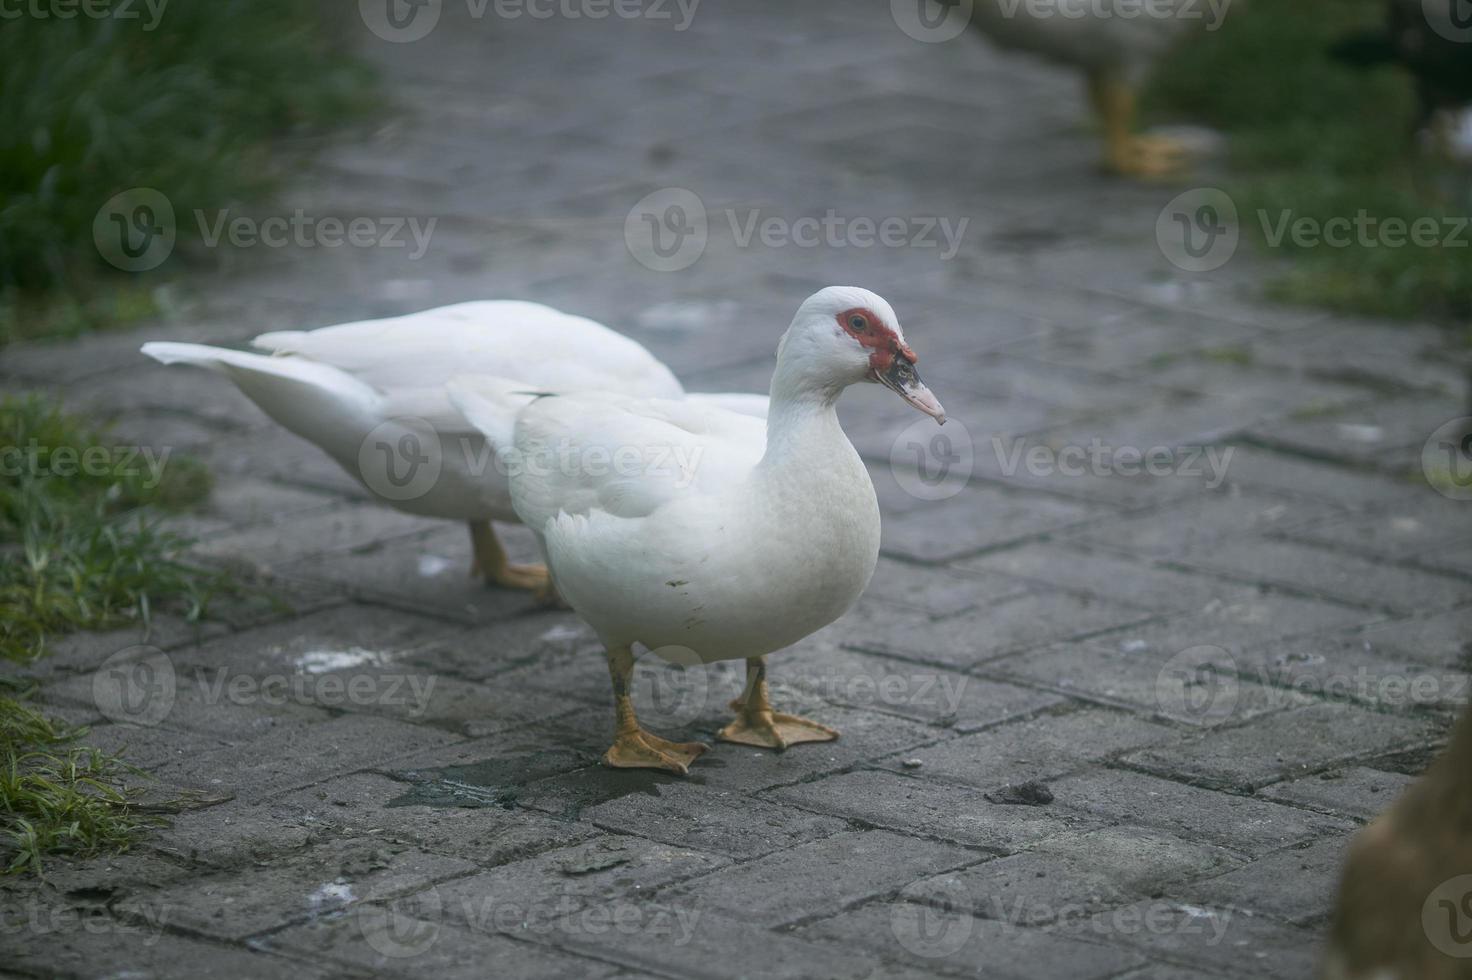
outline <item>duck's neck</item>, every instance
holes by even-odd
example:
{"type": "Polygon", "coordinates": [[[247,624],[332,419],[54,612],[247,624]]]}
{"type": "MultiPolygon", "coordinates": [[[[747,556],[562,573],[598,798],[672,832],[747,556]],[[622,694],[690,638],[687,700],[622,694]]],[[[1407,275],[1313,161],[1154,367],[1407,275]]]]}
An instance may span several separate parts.
{"type": "Polygon", "coordinates": [[[768,469],[796,466],[820,466],[835,453],[850,455],[854,452],[838,421],[835,404],[844,386],[817,382],[802,371],[800,366],[780,357],[771,384],[766,449],[761,466],[768,469]]]}

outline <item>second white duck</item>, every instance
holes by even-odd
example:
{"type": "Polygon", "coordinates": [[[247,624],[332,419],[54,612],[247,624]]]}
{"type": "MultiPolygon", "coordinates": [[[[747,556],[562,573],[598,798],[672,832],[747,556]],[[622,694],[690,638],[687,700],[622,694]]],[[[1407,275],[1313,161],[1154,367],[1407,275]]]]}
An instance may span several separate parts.
{"type": "MultiPolygon", "coordinates": [[[[719,733],[724,740],[774,749],[838,736],[830,727],[771,709],[764,656],[793,643],[840,617],[863,592],[876,566],[880,540],[880,512],[867,469],[839,425],[835,403],[846,386],[865,381],[883,383],[921,411],[944,423],[943,408],[915,373],[915,358],[888,303],[870,290],[829,286],[803,302],[780,343],[765,430],[759,419],[689,402],[589,394],[541,398],[521,412],[516,421],[510,487],[516,513],[540,536],[555,584],[567,602],[589,622],[606,646],[616,705],[615,740],[603,758],[609,766],[661,768],[684,774],[706,745],[667,741],[640,728],[629,693],[636,642],[671,660],[747,660],[747,686],[733,706],[738,718],[719,733]]],[[[494,431],[500,415],[483,382],[465,378],[451,384],[451,397],[472,421],[494,431]]]]}
{"type": "Polygon", "coordinates": [[[500,300],[462,303],[397,317],[348,323],[307,331],[280,331],[257,336],[251,343],[269,355],[189,343],[150,342],[141,351],[164,364],[189,363],[222,373],[271,418],[295,434],[317,445],[382,501],[409,514],[465,521],[469,525],[474,559],[473,572],[500,586],[535,590],[547,600],[555,599],[544,567],[510,564],[490,522],[516,521],[505,474],[494,465],[496,452],[508,447],[514,416],[539,392],[609,391],[697,401],[760,415],[766,413],[764,395],[687,395],[673,373],[640,344],[594,321],[531,302],[500,300]],[[498,443],[467,422],[446,396],[445,383],[461,372],[495,377],[484,389],[493,406],[481,419],[506,442],[498,443]]]}

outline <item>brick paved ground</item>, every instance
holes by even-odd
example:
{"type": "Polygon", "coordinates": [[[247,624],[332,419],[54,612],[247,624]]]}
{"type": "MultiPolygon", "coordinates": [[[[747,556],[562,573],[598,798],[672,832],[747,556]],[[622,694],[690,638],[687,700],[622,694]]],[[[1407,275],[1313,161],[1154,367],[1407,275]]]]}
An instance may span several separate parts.
{"type": "MultiPolygon", "coordinates": [[[[282,204],[281,214],[438,218],[429,248],[247,249],[226,273],[192,280],[201,301],[162,325],[4,353],[5,387],[53,391],[118,422],[120,437],[206,456],[220,482],[210,512],[187,521],[207,555],[268,570],[291,609],[234,612],[198,631],[166,618],[151,638],[177,679],[171,709],[121,725],[99,713],[92,671],[137,634],[72,637],[37,668],[46,701],[173,787],[200,789],[218,803],[184,812],[127,856],[55,867],[48,882],[5,881],[2,973],[155,976],[796,976],[1303,977],[1310,971],[1344,840],[1420,770],[1460,698],[1472,565],[1467,508],[1406,477],[1433,429],[1464,411],[1463,385],[1432,328],[1362,322],[1253,302],[1263,268],[1245,253],[1209,275],[1180,272],[1155,244],[1156,215],[1182,187],[1154,188],[1101,179],[1074,78],[970,43],[919,44],[898,31],[882,6],[707,1],[684,32],[671,20],[475,19],[453,1],[427,39],[392,45],[360,32],[400,110],[376,132],[336,141],[282,204]],[[260,331],[389,314],[470,298],[518,295],[589,315],[639,337],[696,388],[765,389],[774,342],[801,298],[830,281],[869,285],[894,302],[933,388],[954,416],[951,451],[974,447],[971,478],[939,501],[912,494],[914,451],[896,435],[919,418],[877,389],[845,396],[847,430],[871,461],[884,512],[884,556],[867,598],[850,616],[773,661],[782,702],[843,729],[843,740],[776,755],[720,744],[684,779],[598,767],[611,722],[605,667],[586,627],[468,581],[465,531],[381,510],[317,451],[284,433],[215,376],[152,365],[134,353],[148,337],[237,343],[260,331]],[[751,212],[789,222],[831,210],[842,217],[969,220],[955,256],[938,247],[741,245],[751,212]],[[694,191],[710,216],[704,254],[678,273],[645,269],[625,247],[624,221],[641,197],[668,186],[694,191]],[[1224,476],[1054,473],[1048,453],[1008,465],[1015,438],[1023,448],[1191,446],[1233,451],[1224,476]],[[1045,781],[1050,804],[1011,804],[1005,786],[1045,781]]],[[[709,739],[738,683],[734,670],[712,669],[648,710],[652,728],[709,739]]]]}

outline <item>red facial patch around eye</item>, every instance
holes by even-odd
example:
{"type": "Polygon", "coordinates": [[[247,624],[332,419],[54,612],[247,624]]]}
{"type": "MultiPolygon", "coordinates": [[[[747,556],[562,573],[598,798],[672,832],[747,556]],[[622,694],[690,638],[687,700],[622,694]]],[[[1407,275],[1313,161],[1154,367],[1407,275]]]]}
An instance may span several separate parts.
{"type": "Polygon", "coordinates": [[[914,352],[900,340],[896,332],[869,308],[860,307],[848,309],[836,315],[836,320],[842,329],[872,351],[870,358],[871,368],[882,373],[890,368],[896,353],[901,354],[914,364],[918,359],[914,352]]]}

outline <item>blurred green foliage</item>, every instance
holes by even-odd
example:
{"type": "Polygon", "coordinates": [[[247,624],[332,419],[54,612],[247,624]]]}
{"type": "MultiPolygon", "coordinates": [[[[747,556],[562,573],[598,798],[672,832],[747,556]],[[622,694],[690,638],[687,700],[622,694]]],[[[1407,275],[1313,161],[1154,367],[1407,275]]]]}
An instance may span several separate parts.
{"type": "Polygon", "coordinates": [[[180,607],[191,618],[199,617],[211,593],[228,587],[220,574],[191,567],[177,558],[189,542],[149,521],[149,510],[179,510],[207,499],[211,484],[209,471],[197,460],[174,455],[153,460],[113,447],[101,434],[44,400],[8,398],[0,402],[0,659],[29,660],[42,655],[48,636],[83,629],[102,629],[147,619],[164,602],[180,607]]]}
{"type": "MultiPolygon", "coordinates": [[[[26,16],[5,20],[0,31],[0,288],[10,294],[73,285],[103,265],[92,242],[93,217],[110,197],[132,187],[153,187],[165,193],[180,216],[196,208],[221,208],[268,192],[282,167],[268,145],[272,138],[315,132],[367,108],[376,98],[371,72],[345,54],[336,36],[341,12],[315,0],[169,0],[154,27],[145,3],[131,4],[138,18],[26,16]]],[[[180,236],[193,229],[181,219],[180,236]]]]}
{"type": "MultiPolygon", "coordinates": [[[[1231,137],[1232,178],[1225,188],[1236,201],[1244,233],[1267,245],[1263,214],[1269,229],[1276,229],[1285,214],[1322,223],[1335,218],[1354,220],[1363,211],[1375,219],[1459,218],[1468,214],[1467,176],[1438,166],[1418,152],[1413,135],[1418,108],[1410,75],[1394,65],[1363,71],[1334,61],[1327,49],[1349,33],[1381,27],[1386,15],[1386,0],[1242,0],[1230,8],[1219,30],[1192,38],[1161,65],[1152,80],[1146,103],[1152,115],[1189,118],[1221,129],[1231,137]]],[[[1269,289],[1275,298],[1352,312],[1401,317],[1427,317],[1465,322],[1472,313],[1472,247],[1295,245],[1290,235],[1272,250],[1291,261],[1269,289]]],[[[1460,239],[1472,245],[1472,229],[1460,239]]]]}

